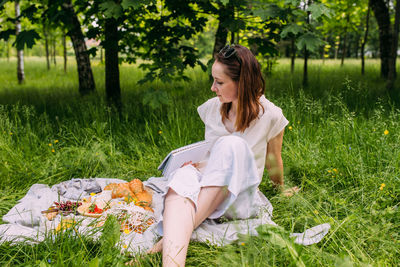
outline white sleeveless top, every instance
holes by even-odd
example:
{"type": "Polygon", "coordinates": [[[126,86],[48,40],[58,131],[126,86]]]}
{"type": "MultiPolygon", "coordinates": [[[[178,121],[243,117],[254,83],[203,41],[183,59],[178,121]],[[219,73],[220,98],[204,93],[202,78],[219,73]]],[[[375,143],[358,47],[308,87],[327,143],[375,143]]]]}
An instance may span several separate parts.
{"type": "Polygon", "coordinates": [[[259,118],[251,122],[249,127],[243,132],[236,132],[230,133],[226,128],[222,121],[222,117],[220,111],[221,103],[217,97],[208,100],[197,108],[200,117],[205,125],[205,139],[214,142],[221,136],[234,135],[242,137],[248,144],[254,154],[259,176],[262,179],[264,169],[267,150],[267,143],[284,129],[288,123],[288,121],[284,116],[281,109],[268,100],[267,100],[264,95],[260,97],[260,102],[264,108],[264,114],[262,108],[260,111],[259,118]]]}

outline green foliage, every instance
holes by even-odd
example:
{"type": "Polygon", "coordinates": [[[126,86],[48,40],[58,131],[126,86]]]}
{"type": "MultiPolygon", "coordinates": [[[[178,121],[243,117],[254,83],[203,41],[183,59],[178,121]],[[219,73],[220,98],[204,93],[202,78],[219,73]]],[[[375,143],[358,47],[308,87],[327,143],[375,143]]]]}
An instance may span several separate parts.
{"type": "Polygon", "coordinates": [[[100,10],[105,17],[109,18],[113,18],[117,19],[121,17],[123,13],[123,9],[121,5],[112,0],[108,1],[105,1],[99,4],[100,10]]]}
{"type": "Polygon", "coordinates": [[[314,2],[305,10],[311,12],[313,19],[317,20],[322,16],[324,15],[325,17],[330,18],[332,14],[332,12],[325,4],[321,3],[316,3],[314,2]]]}
{"type": "Polygon", "coordinates": [[[295,36],[304,31],[303,27],[299,26],[301,25],[294,24],[290,24],[284,28],[281,33],[281,37],[284,38],[285,38],[290,34],[295,35],[295,36]]]}
{"type": "Polygon", "coordinates": [[[21,31],[16,38],[16,42],[12,44],[16,46],[17,50],[23,50],[26,44],[27,48],[32,48],[33,46],[36,42],[35,40],[40,38],[39,34],[34,30],[23,30],[25,31],[21,31]]]}
{"type": "Polygon", "coordinates": [[[318,48],[322,46],[324,43],[318,36],[310,32],[307,32],[299,37],[296,43],[298,49],[300,50],[306,47],[309,51],[316,52],[318,48]]]}

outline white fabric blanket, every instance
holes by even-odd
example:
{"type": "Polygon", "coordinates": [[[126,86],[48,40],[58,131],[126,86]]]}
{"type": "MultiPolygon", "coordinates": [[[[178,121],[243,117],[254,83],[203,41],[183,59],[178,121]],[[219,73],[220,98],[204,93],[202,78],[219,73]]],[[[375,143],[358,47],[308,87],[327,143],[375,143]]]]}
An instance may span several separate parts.
{"type": "MultiPolygon", "coordinates": [[[[61,218],[59,215],[52,221],[48,221],[40,212],[46,210],[56,201],[64,201],[68,200],[75,201],[84,197],[88,197],[91,192],[98,192],[110,183],[118,183],[125,182],[124,180],[107,178],[93,178],[89,179],[73,179],[50,187],[43,184],[33,184],[27,193],[7,214],[3,216],[3,221],[7,223],[0,225],[0,242],[6,241],[19,242],[29,240],[32,242],[42,242],[51,229],[55,229],[60,222],[61,218]]],[[[206,220],[193,232],[192,239],[202,242],[208,242],[215,245],[224,245],[232,242],[238,239],[238,234],[244,234],[257,235],[256,229],[259,225],[266,224],[276,225],[272,220],[272,215],[273,207],[269,201],[265,209],[258,218],[256,218],[218,223],[213,220],[206,220]]],[[[127,234],[122,232],[120,243],[122,250],[126,250],[132,253],[139,253],[151,248],[159,237],[156,227],[158,223],[154,223],[142,235],[133,231],[127,234]]],[[[296,233],[292,234],[296,243],[306,245],[317,243],[326,235],[330,228],[330,224],[322,224],[306,230],[304,233],[296,233]]],[[[156,221],[160,218],[163,203],[162,194],[167,183],[166,179],[153,177],[143,183],[154,191],[152,208],[154,209],[156,221]]],[[[93,238],[98,238],[101,232],[92,233],[93,227],[88,225],[96,219],[82,216],[70,215],[64,218],[73,218],[80,223],[76,230],[82,234],[89,233],[93,234],[93,238]]]]}

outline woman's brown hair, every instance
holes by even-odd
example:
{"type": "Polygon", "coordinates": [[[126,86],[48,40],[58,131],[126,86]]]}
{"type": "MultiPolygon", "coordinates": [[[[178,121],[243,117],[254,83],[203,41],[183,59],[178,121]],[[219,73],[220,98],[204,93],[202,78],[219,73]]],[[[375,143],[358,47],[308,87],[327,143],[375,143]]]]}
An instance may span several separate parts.
{"type": "MultiPolygon", "coordinates": [[[[235,49],[235,53],[227,57],[225,55],[222,51],[215,56],[215,60],[225,65],[225,74],[238,84],[238,104],[236,114],[236,120],[235,125],[236,131],[244,132],[247,127],[249,127],[250,123],[258,117],[261,107],[264,113],[264,109],[259,100],[259,97],[263,95],[265,90],[265,81],[261,73],[260,65],[259,63],[250,50],[243,46],[239,45],[231,45],[235,49]]],[[[228,113],[233,103],[223,103],[220,111],[223,120],[228,119],[228,113]]]]}

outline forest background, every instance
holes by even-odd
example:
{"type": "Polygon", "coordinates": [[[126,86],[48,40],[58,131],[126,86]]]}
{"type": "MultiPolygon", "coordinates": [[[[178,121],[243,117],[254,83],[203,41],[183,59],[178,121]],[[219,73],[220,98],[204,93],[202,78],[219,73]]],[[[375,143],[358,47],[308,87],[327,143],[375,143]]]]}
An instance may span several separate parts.
{"type": "MultiPolygon", "coordinates": [[[[270,199],[275,207],[274,220],[284,228],[260,228],[258,238],[243,237],[237,244],[220,248],[205,244],[192,243],[189,250],[188,265],[300,265],[398,265],[400,252],[399,221],[399,84],[396,73],[400,11],[399,1],[383,0],[357,1],[301,1],[297,0],[267,1],[206,0],[198,1],[154,0],[49,1],[2,1],[0,5],[0,181],[1,216],[5,214],[26,192],[33,183],[53,184],[76,177],[115,177],[131,180],[134,176],[144,180],[151,176],[160,176],[155,167],[170,149],[203,139],[203,127],[196,113],[196,107],[211,96],[209,74],[213,56],[229,42],[249,47],[262,64],[267,84],[266,97],[282,108],[290,123],[285,134],[283,153],[286,186],[301,186],[301,192],[290,198],[284,197],[273,189],[266,176],[260,188],[270,199]],[[325,221],[331,223],[332,229],[322,243],[308,247],[296,246],[288,236],[288,232],[298,232],[325,221]]],[[[129,255],[121,254],[118,250],[87,238],[78,240],[73,234],[66,232],[37,245],[3,243],[0,247],[0,263],[8,265],[96,265],[122,264],[129,261],[129,255]]],[[[138,259],[138,265],[160,265],[160,255],[151,255],[138,259]]]]}

